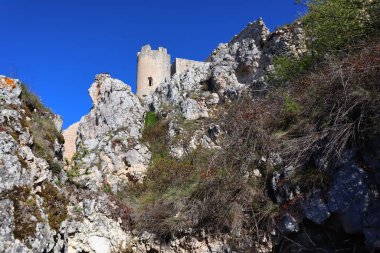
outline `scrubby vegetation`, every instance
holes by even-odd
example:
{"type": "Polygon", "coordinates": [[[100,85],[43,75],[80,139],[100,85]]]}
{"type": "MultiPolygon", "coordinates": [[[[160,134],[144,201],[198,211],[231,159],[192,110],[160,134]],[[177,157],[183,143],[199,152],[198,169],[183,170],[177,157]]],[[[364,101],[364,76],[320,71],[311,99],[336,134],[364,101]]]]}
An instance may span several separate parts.
{"type": "Polygon", "coordinates": [[[380,90],[378,82],[380,75],[380,41],[376,40],[369,43],[359,52],[353,52],[345,58],[331,60],[318,67],[316,71],[303,78],[295,81],[289,89],[294,100],[303,105],[303,109],[299,116],[299,122],[293,125],[288,134],[289,138],[284,144],[285,155],[295,164],[302,164],[309,160],[313,153],[323,146],[323,151],[321,150],[321,158],[328,160],[338,157],[347,147],[359,147],[364,144],[374,136],[379,134],[380,90]]]}
{"type": "Polygon", "coordinates": [[[283,84],[290,80],[294,80],[312,71],[314,66],[322,63],[332,57],[345,57],[350,52],[364,47],[368,40],[379,35],[380,27],[380,1],[364,0],[299,0],[295,2],[306,4],[308,11],[304,16],[300,18],[306,37],[307,52],[300,56],[280,56],[274,59],[275,71],[275,76],[278,84],[283,84]]]}
{"type": "Polygon", "coordinates": [[[15,238],[20,240],[24,242],[28,245],[27,241],[28,237],[35,235],[37,222],[42,222],[42,218],[37,204],[35,196],[31,195],[30,189],[26,187],[21,187],[13,189],[11,192],[5,194],[5,197],[13,201],[14,211],[14,222],[15,226],[13,231],[15,238]]]}
{"type": "MultiPolygon", "coordinates": [[[[221,111],[219,123],[227,132],[224,137],[222,149],[214,150],[207,150],[199,148],[179,159],[168,155],[155,159],[148,170],[146,178],[142,184],[137,184],[129,188],[129,196],[133,196],[133,203],[136,207],[137,221],[137,227],[158,233],[164,240],[189,228],[197,229],[206,228],[211,233],[230,232],[237,236],[242,230],[249,231],[255,226],[257,240],[263,237],[273,226],[273,219],[278,207],[272,203],[266,193],[265,186],[266,179],[273,168],[269,168],[263,163],[258,162],[264,156],[268,156],[269,149],[264,145],[270,138],[261,128],[260,115],[250,99],[246,99],[225,107],[225,111],[221,111]]],[[[167,132],[161,131],[161,137],[155,136],[155,140],[166,137],[167,132]]]]}
{"type": "Polygon", "coordinates": [[[148,144],[150,149],[152,153],[152,160],[154,161],[161,158],[167,157],[169,153],[168,146],[168,140],[167,136],[168,128],[168,121],[162,117],[153,112],[148,112],[145,118],[145,126],[142,134],[142,138],[144,142],[148,144]]]}
{"type": "Polygon", "coordinates": [[[53,121],[54,114],[47,108],[43,105],[38,97],[29,91],[25,85],[22,85],[22,92],[21,97],[28,120],[25,118],[23,122],[24,126],[29,128],[34,138],[34,144],[32,149],[37,156],[45,159],[49,164],[51,171],[56,174],[59,174],[62,168],[62,163],[58,161],[55,157],[60,154],[55,154],[54,148],[56,139],[60,145],[64,143],[64,139],[61,133],[57,130],[55,125],[53,121]]]}
{"type": "Polygon", "coordinates": [[[59,191],[55,186],[49,183],[45,183],[43,186],[42,191],[38,194],[42,197],[43,201],[43,205],[44,209],[48,216],[49,225],[52,229],[59,230],[61,224],[67,217],[67,207],[68,201],[65,196],[61,193],[59,191]]]}
{"type": "Polygon", "coordinates": [[[266,184],[278,165],[266,162],[275,153],[279,153],[286,164],[295,166],[295,172],[289,179],[306,194],[317,188],[325,189],[329,186],[331,178],[315,164],[316,159],[330,165],[339,160],[344,151],[362,147],[375,136],[380,136],[380,42],[377,37],[379,20],[379,1],[354,0],[307,1],[309,11],[301,20],[308,38],[308,52],[299,58],[276,58],[275,63],[275,81],[267,93],[255,98],[247,97],[224,106],[213,122],[219,124],[224,133],[220,141],[221,149],[207,150],[200,148],[180,158],[171,157],[168,151],[167,132],[167,119],[151,114],[147,115],[143,138],[150,146],[154,159],[148,170],[145,182],[127,188],[128,194],[135,208],[137,228],[154,232],[164,239],[191,229],[196,232],[203,228],[209,233],[228,233],[239,237],[240,242],[246,238],[258,243],[274,229],[276,219],[289,210],[290,203],[274,203],[268,194],[266,184]]]}
{"type": "Polygon", "coordinates": [[[380,15],[380,5],[379,1],[365,0],[307,0],[305,4],[308,6],[308,13],[301,18],[308,40],[309,52],[317,56],[324,57],[328,54],[336,55],[340,53],[345,53],[344,50],[366,40],[370,37],[378,34],[380,15]]]}

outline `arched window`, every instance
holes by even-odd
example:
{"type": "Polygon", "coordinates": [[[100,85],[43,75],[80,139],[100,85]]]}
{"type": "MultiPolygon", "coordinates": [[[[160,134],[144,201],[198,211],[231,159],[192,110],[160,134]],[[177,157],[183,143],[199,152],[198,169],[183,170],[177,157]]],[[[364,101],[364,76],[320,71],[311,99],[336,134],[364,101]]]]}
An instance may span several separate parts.
{"type": "Polygon", "coordinates": [[[152,77],[148,77],[149,85],[149,86],[153,86],[153,78],[152,77]]]}

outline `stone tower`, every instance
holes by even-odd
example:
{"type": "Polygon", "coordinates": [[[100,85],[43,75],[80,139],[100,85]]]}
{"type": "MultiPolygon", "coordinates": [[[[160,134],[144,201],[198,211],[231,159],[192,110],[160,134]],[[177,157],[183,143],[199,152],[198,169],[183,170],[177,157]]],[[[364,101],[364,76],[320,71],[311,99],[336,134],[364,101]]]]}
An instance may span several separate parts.
{"type": "Polygon", "coordinates": [[[152,50],[150,45],[145,45],[137,55],[138,60],[137,69],[137,97],[143,98],[150,93],[154,92],[157,87],[160,83],[164,82],[170,79],[171,75],[170,55],[167,53],[167,49],[159,46],[158,50],[152,50]]]}

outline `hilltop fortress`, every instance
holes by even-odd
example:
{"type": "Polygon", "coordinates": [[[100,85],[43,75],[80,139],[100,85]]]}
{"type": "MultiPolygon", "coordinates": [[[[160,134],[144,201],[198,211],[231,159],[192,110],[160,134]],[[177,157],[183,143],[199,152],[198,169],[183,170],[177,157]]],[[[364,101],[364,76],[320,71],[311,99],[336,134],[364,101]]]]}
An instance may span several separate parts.
{"type": "Polygon", "coordinates": [[[175,74],[183,73],[186,69],[200,65],[206,64],[205,62],[195,61],[186,59],[176,58],[171,65],[171,60],[166,48],[160,47],[156,50],[152,50],[151,45],[145,45],[137,55],[137,91],[136,93],[139,98],[144,98],[149,94],[154,92],[160,83],[167,82],[175,74]]]}

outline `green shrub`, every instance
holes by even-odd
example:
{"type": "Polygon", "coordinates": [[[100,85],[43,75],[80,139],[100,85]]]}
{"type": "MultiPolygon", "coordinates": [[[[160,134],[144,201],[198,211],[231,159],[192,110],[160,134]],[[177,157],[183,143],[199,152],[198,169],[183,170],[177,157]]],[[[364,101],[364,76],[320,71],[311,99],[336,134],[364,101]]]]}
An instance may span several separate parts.
{"type": "Polygon", "coordinates": [[[357,48],[359,43],[365,44],[368,39],[379,34],[380,28],[380,2],[369,0],[310,0],[296,2],[298,2],[304,2],[308,8],[308,12],[301,18],[302,27],[305,32],[308,51],[299,57],[291,56],[279,56],[275,58],[273,63],[275,71],[270,76],[270,81],[276,85],[283,84],[287,81],[295,80],[310,71],[314,65],[326,59],[328,55],[344,55],[349,48],[357,48]]]}
{"type": "Polygon", "coordinates": [[[273,63],[274,65],[274,73],[272,73],[270,77],[275,84],[282,84],[287,81],[296,79],[309,71],[311,68],[315,59],[311,54],[305,54],[297,58],[294,56],[279,56],[275,58],[273,63]]]}
{"type": "Polygon", "coordinates": [[[145,127],[142,134],[142,140],[147,144],[150,149],[152,153],[152,159],[153,161],[157,159],[163,158],[168,156],[169,152],[168,147],[168,140],[167,136],[168,132],[168,123],[165,119],[158,116],[154,113],[150,112],[151,113],[147,113],[145,121],[145,127]]]}
{"type": "Polygon", "coordinates": [[[284,129],[288,128],[291,124],[293,124],[297,122],[302,109],[302,106],[293,99],[289,94],[285,94],[283,107],[281,111],[281,113],[282,119],[281,117],[282,124],[284,129]]]}
{"type": "Polygon", "coordinates": [[[80,170],[81,170],[82,163],[80,162],[75,162],[75,164],[72,164],[67,170],[67,175],[69,180],[73,182],[74,178],[77,177],[81,176],[82,175],[80,170]]]}
{"type": "Polygon", "coordinates": [[[155,112],[147,112],[145,118],[145,128],[149,128],[153,127],[159,122],[159,118],[155,112]]]}
{"type": "Polygon", "coordinates": [[[365,0],[308,0],[306,3],[308,10],[307,14],[301,19],[306,34],[309,38],[308,43],[309,48],[313,53],[324,56],[327,52],[335,54],[339,51],[364,39],[365,39],[379,29],[376,25],[379,19],[379,9],[380,5],[379,1],[365,0]]]}

